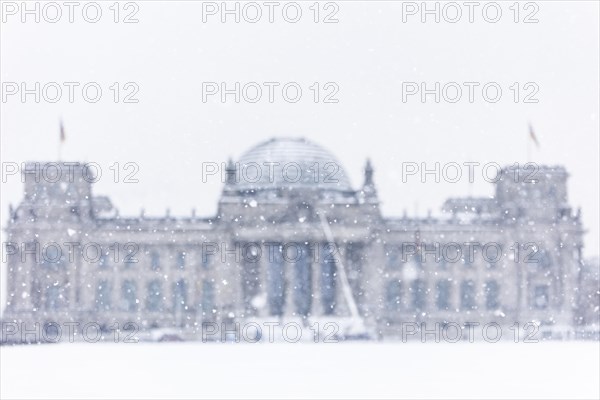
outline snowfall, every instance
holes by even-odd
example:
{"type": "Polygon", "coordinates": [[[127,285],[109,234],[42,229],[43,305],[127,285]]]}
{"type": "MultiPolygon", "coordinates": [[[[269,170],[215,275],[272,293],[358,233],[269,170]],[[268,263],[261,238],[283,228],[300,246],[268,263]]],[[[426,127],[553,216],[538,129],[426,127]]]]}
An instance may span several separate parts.
{"type": "Polygon", "coordinates": [[[190,342],[154,343],[67,343],[0,347],[0,398],[297,398],[301,397],[338,398],[566,398],[600,398],[600,342],[554,341],[535,343],[487,342],[463,343],[422,343],[418,342],[397,342],[281,343],[212,343],[190,342]]]}

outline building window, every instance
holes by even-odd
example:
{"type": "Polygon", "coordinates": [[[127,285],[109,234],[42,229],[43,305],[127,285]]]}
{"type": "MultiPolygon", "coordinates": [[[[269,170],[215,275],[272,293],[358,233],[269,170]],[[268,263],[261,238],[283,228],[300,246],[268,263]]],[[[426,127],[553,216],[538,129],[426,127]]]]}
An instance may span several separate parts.
{"type": "Polygon", "coordinates": [[[409,274],[414,273],[418,273],[418,271],[424,268],[425,264],[423,261],[423,259],[420,255],[412,254],[407,254],[405,257],[405,261],[402,262],[402,268],[406,270],[411,271],[409,274]]]}
{"type": "Polygon", "coordinates": [[[349,242],[346,247],[346,263],[350,268],[351,271],[360,271],[362,268],[363,257],[365,256],[365,247],[363,243],[359,243],[349,242]]]}
{"type": "Polygon", "coordinates": [[[393,312],[397,312],[401,310],[402,283],[399,280],[388,282],[386,289],[386,307],[388,311],[393,312]]]}
{"type": "Polygon", "coordinates": [[[486,297],[486,308],[489,310],[495,310],[500,307],[499,298],[499,286],[498,282],[494,280],[486,281],[485,287],[486,297]]]}
{"type": "Polygon", "coordinates": [[[98,263],[98,267],[102,269],[104,269],[108,268],[109,264],[109,255],[108,250],[101,249],[100,253],[100,257],[98,263]]]}
{"type": "Polygon", "coordinates": [[[46,291],[46,310],[52,311],[54,310],[58,310],[62,308],[62,301],[63,297],[61,291],[61,286],[49,286],[46,291]]]}
{"type": "Polygon", "coordinates": [[[552,265],[552,261],[550,256],[548,252],[544,249],[541,249],[534,257],[535,261],[533,262],[537,261],[537,267],[541,269],[547,269],[551,267],[552,265]]]}
{"type": "Polygon", "coordinates": [[[31,286],[31,300],[34,311],[36,311],[40,309],[42,305],[42,296],[41,285],[38,279],[34,278],[34,279],[31,286]]]}
{"type": "Polygon", "coordinates": [[[125,247],[126,252],[125,250],[123,261],[124,267],[128,269],[134,267],[138,261],[136,257],[137,249],[137,245],[131,245],[128,243],[125,247]]]}
{"type": "Polygon", "coordinates": [[[102,280],[98,282],[96,290],[96,309],[100,311],[107,311],[111,309],[111,289],[108,280],[102,280]]]}
{"type": "Polygon", "coordinates": [[[481,251],[482,257],[487,264],[488,269],[493,269],[498,268],[501,264],[501,260],[503,255],[502,250],[499,244],[494,245],[496,246],[484,246],[481,251]]]}
{"type": "Polygon", "coordinates": [[[471,280],[466,280],[461,283],[461,310],[472,310],[476,309],[475,292],[475,283],[471,280]]]}
{"type": "Polygon", "coordinates": [[[384,248],[386,260],[385,264],[387,269],[397,269],[400,265],[400,252],[398,246],[387,244],[384,248]]]}
{"type": "Polygon", "coordinates": [[[416,261],[417,261],[424,266],[433,264],[439,267],[443,257],[440,257],[441,253],[439,243],[433,243],[429,244],[425,242],[420,242],[418,249],[418,254],[415,255],[416,261]]]}
{"type": "Polygon", "coordinates": [[[186,283],[182,278],[173,284],[173,296],[172,294],[173,302],[173,312],[181,312],[187,309],[187,287],[186,283]]]}
{"type": "Polygon", "coordinates": [[[413,310],[417,312],[425,310],[426,302],[426,286],[424,281],[420,279],[417,279],[412,282],[411,286],[412,302],[412,306],[413,310]]]}
{"type": "Polygon", "coordinates": [[[185,265],[186,253],[184,252],[180,252],[177,254],[176,261],[176,267],[179,269],[185,269],[185,265]]]}
{"type": "Polygon", "coordinates": [[[438,259],[440,260],[435,260],[437,268],[438,268],[441,270],[447,270],[448,266],[448,264],[445,258],[443,256],[438,259]]]}
{"type": "Polygon", "coordinates": [[[216,313],[215,300],[215,294],[214,283],[208,280],[204,280],[202,283],[202,294],[201,307],[203,314],[204,318],[210,320],[214,319],[214,314],[216,313]]]}
{"type": "Polygon", "coordinates": [[[57,338],[60,340],[62,333],[60,325],[56,322],[52,321],[51,323],[50,321],[43,324],[43,328],[45,333],[45,336],[51,338],[57,338]]]}
{"type": "Polygon", "coordinates": [[[450,298],[451,282],[447,280],[441,280],[437,282],[436,289],[436,305],[438,310],[448,310],[450,307],[450,298]]]}
{"type": "Polygon", "coordinates": [[[46,245],[41,247],[41,254],[40,258],[42,267],[45,268],[56,271],[66,266],[66,257],[69,257],[69,255],[64,254],[62,249],[56,243],[50,243],[46,245]]]}
{"type": "Polygon", "coordinates": [[[462,262],[463,266],[469,268],[473,266],[474,262],[474,258],[469,258],[472,256],[469,254],[464,254],[462,258],[462,262]]]}
{"type": "Polygon", "coordinates": [[[535,287],[534,292],[534,304],[535,308],[539,309],[543,309],[547,308],[549,300],[549,287],[546,285],[540,285],[535,287]]]}
{"type": "Polygon", "coordinates": [[[214,256],[213,254],[202,254],[202,267],[204,270],[208,270],[210,269],[213,262],[214,256]]]}
{"type": "Polygon", "coordinates": [[[162,285],[160,280],[153,280],[148,284],[147,301],[147,307],[148,311],[161,311],[163,306],[163,302],[162,285]]]}
{"type": "Polygon", "coordinates": [[[122,289],[123,309],[129,312],[137,312],[139,300],[137,298],[137,287],[136,283],[132,280],[125,280],[122,285],[122,289]]]}
{"type": "Polygon", "coordinates": [[[151,269],[155,271],[160,270],[160,254],[156,251],[152,251],[150,255],[151,258],[150,263],[151,269]]]}

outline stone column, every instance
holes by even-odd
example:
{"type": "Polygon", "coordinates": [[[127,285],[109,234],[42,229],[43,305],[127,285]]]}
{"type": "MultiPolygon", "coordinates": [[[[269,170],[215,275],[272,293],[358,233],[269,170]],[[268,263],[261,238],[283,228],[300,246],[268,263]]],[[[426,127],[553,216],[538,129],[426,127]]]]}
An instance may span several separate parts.
{"type": "Polygon", "coordinates": [[[309,262],[311,273],[312,288],[311,289],[312,298],[311,311],[311,317],[317,317],[323,315],[323,306],[321,300],[321,273],[322,273],[320,261],[321,251],[319,250],[317,258],[312,254],[310,255],[309,262]]]}
{"type": "Polygon", "coordinates": [[[257,307],[257,316],[263,318],[269,316],[268,299],[268,280],[267,271],[269,264],[269,247],[263,244],[262,249],[262,256],[257,264],[259,285],[258,296],[265,302],[259,307],[257,307]]]}
{"type": "Polygon", "coordinates": [[[286,255],[284,249],[283,254],[284,257],[283,262],[283,273],[285,282],[284,289],[284,315],[288,317],[294,316],[296,313],[294,301],[295,289],[296,284],[295,281],[295,270],[294,272],[295,265],[291,258],[286,255]]]}

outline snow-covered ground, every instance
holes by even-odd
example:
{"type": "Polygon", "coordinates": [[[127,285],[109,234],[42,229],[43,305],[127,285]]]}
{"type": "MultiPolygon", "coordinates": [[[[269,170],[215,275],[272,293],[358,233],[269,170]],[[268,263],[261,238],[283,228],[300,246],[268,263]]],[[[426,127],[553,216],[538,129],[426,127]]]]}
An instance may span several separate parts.
{"type": "Polygon", "coordinates": [[[535,343],[467,343],[445,344],[353,342],[322,344],[252,344],[202,343],[68,344],[0,347],[1,369],[0,394],[2,398],[235,398],[243,397],[258,398],[320,397],[351,398],[434,398],[600,398],[600,344],[596,342],[570,342],[535,343]]]}

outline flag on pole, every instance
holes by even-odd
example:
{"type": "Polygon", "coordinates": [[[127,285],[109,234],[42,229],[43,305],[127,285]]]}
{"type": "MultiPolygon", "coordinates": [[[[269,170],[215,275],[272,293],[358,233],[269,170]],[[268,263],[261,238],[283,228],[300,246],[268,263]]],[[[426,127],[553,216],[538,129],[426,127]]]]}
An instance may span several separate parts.
{"type": "Polygon", "coordinates": [[[60,122],[60,142],[63,143],[64,143],[66,138],[65,133],[64,126],[62,120],[60,122]]]}
{"type": "Polygon", "coordinates": [[[530,138],[536,146],[538,149],[540,146],[540,145],[536,135],[531,124],[529,124],[529,134],[530,138]]]}

